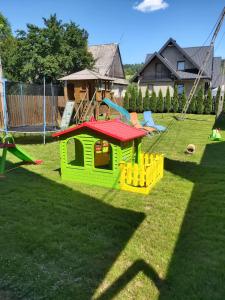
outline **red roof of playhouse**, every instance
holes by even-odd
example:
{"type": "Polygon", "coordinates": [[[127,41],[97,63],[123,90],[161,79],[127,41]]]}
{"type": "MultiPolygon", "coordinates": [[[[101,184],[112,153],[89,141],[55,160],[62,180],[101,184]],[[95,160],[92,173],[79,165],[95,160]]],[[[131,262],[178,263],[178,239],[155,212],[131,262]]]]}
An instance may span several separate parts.
{"type": "Polygon", "coordinates": [[[74,126],[62,131],[55,133],[51,136],[56,137],[57,137],[65,135],[69,133],[74,132],[80,129],[87,128],[88,128],[94,131],[111,137],[115,139],[123,142],[135,139],[141,137],[145,136],[147,134],[145,130],[135,128],[120,121],[116,120],[111,120],[107,121],[101,121],[85,122],[80,125],[74,126]]]}

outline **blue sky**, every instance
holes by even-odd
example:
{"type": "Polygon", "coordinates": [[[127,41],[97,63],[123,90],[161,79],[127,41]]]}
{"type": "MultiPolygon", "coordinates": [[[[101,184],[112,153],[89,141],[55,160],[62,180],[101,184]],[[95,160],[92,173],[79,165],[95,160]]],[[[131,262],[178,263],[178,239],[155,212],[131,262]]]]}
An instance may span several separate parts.
{"type": "MultiPolygon", "coordinates": [[[[158,50],[169,37],[173,37],[182,46],[195,46],[202,45],[213,27],[222,9],[225,4],[225,0],[63,0],[0,0],[0,10],[8,19],[12,26],[13,30],[26,28],[26,23],[33,23],[37,25],[42,25],[42,16],[47,17],[52,13],[56,13],[59,18],[66,22],[70,20],[74,21],[89,32],[89,44],[95,44],[115,42],[119,42],[124,63],[138,63],[143,62],[147,53],[151,53],[158,50]]],[[[215,55],[225,57],[225,20],[216,43],[215,50],[215,55]]]]}

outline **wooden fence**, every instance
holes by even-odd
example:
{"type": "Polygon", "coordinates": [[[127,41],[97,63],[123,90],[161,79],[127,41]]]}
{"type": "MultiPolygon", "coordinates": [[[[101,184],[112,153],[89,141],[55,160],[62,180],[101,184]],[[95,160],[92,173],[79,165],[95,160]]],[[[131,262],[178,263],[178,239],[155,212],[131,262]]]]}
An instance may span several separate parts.
{"type": "MultiPolygon", "coordinates": [[[[8,95],[7,98],[8,123],[8,127],[13,128],[23,126],[29,126],[42,125],[44,120],[43,117],[43,95],[23,95],[22,97],[19,95],[8,95]]],[[[60,124],[62,116],[66,103],[65,96],[54,96],[54,100],[51,96],[46,96],[46,125],[57,125],[56,123],[60,124]]],[[[2,104],[0,101],[0,128],[3,128],[4,121],[3,118],[3,111],[2,104]]],[[[118,98],[115,102],[120,105],[122,105],[122,100],[118,98]]],[[[111,110],[111,114],[118,114],[118,111],[111,110]]]]}
{"type": "MultiPolygon", "coordinates": [[[[43,124],[44,120],[44,110],[43,95],[23,95],[22,97],[19,95],[8,95],[6,101],[7,101],[8,123],[8,128],[14,128],[22,126],[38,126],[43,124]]],[[[62,112],[60,112],[60,108],[64,106],[64,96],[46,96],[46,112],[45,110],[46,118],[46,126],[57,126],[57,123],[60,123],[62,114],[62,112]]],[[[0,128],[3,128],[3,112],[2,103],[0,103],[0,128]]]]}
{"type": "Polygon", "coordinates": [[[163,177],[164,163],[164,156],[161,154],[156,154],[142,153],[140,164],[134,163],[135,164],[123,162],[121,164],[121,169],[120,186],[122,190],[141,193],[144,194],[148,194],[154,185],[163,177]]]}

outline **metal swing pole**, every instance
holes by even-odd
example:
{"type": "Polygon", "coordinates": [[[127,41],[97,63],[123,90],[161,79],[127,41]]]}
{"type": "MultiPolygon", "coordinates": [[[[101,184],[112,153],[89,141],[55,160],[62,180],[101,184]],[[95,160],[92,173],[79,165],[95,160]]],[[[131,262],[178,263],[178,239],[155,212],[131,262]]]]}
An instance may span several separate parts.
{"type": "Polygon", "coordinates": [[[1,82],[3,87],[2,91],[3,97],[2,96],[3,106],[2,104],[3,108],[3,117],[4,127],[4,131],[7,136],[8,132],[8,121],[7,110],[6,93],[6,79],[2,78],[1,77],[1,82]]]}
{"type": "Polygon", "coordinates": [[[46,86],[45,77],[44,75],[43,90],[43,144],[46,144],[46,86]]]}

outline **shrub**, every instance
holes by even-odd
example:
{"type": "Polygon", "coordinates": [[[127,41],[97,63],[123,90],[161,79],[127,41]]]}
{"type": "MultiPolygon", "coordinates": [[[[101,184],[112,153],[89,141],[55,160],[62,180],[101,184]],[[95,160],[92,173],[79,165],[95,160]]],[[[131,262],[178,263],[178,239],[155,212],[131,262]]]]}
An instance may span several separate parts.
{"type": "Polygon", "coordinates": [[[174,87],[173,103],[173,112],[178,112],[179,106],[179,101],[178,88],[176,84],[174,87]]]}
{"type": "Polygon", "coordinates": [[[143,107],[144,111],[146,111],[150,110],[150,98],[148,86],[146,89],[145,96],[143,100],[143,107]]]}
{"type": "Polygon", "coordinates": [[[196,113],[196,96],[195,94],[192,98],[190,105],[189,103],[188,113],[196,113]]]}
{"type": "Polygon", "coordinates": [[[215,101],[215,113],[217,116],[218,111],[219,103],[221,95],[221,87],[219,86],[217,90],[215,101]]]}
{"type": "Polygon", "coordinates": [[[130,95],[129,106],[130,111],[135,112],[136,112],[137,95],[137,86],[133,84],[127,87],[129,88],[127,90],[130,95]]]}
{"type": "Polygon", "coordinates": [[[160,88],[159,92],[157,104],[157,112],[163,112],[164,107],[163,98],[162,90],[160,88]]]}
{"type": "Polygon", "coordinates": [[[125,93],[124,102],[123,100],[123,105],[126,110],[129,110],[129,96],[127,90],[125,93]]]}
{"type": "Polygon", "coordinates": [[[143,112],[143,102],[142,93],[141,89],[139,89],[137,98],[136,109],[137,112],[143,112]]]}
{"type": "Polygon", "coordinates": [[[150,109],[152,112],[156,112],[157,110],[157,97],[155,92],[153,88],[152,93],[150,99],[150,109]]]}
{"type": "Polygon", "coordinates": [[[186,95],[186,91],[185,88],[184,88],[180,98],[180,111],[183,111],[185,105],[187,101],[186,95]]]}
{"type": "Polygon", "coordinates": [[[171,108],[171,101],[170,90],[168,86],[167,88],[165,102],[165,112],[170,112],[171,108]]]}
{"type": "Polygon", "coordinates": [[[196,110],[197,114],[203,114],[204,110],[204,94],[203,87],[201,87],[198,92],[197,94],[196,101],[196,110]]]}
{"type": "Polygon", "coordinates": [[[209,87],[207,94],[205,98],[204,113],[207,114],[211,114],[212,110],[212,93],[210,88],[209,87]]]}

